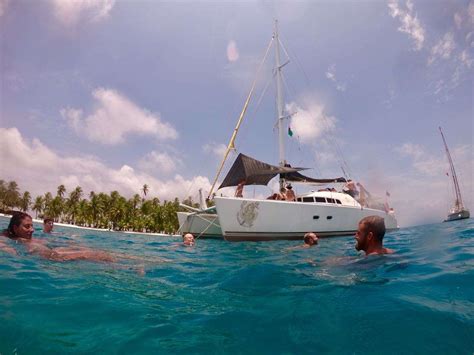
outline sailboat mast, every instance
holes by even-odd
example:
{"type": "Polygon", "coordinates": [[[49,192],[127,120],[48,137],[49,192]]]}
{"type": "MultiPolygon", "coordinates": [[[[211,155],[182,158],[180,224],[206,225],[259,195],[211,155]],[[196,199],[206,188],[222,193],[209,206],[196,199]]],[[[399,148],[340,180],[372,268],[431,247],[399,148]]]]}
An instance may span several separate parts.
{"type": "MultiPolygon", "coordinates": [[[[283,104],[282,79],[281,71],[282,67],[280,63],[280,45],[278,31],[278,22],[279,21],[275,20],[275,30],[274,34],[275,44],[275,51],[276,73],[276,100],[277,120],[279,136],[279,165],[284,167],[286,163],[285,156],[285,132],[283,128],[285,123],[283,122],[285,118],[283,104]]],[[[281,180],[279,184],[284,184],[281,180]]]]}
{"type": "Polygon", "coordinates": [[[451,175],[453,179],[455,189],[456,199],[455,204],[455,208],[458,209],[463,208],[463,204],[462,200],[459,186],[457,176],[455,171],[454,166],[448,147],[443,133],[441,127],[439,127],[440,132],[442,137],[446,152],[449,164],[450,165],[451,175]]]}

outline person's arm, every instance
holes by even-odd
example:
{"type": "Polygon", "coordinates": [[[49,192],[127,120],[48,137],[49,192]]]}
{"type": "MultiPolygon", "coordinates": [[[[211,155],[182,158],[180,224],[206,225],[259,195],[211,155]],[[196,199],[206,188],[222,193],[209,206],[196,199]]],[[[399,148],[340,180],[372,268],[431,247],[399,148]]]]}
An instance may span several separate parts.
{"type": "Polygon", "coordinates": [[[7,244],[4,240],[0,240],[0,250],[7,253],[11,255],[18,255],[17,251],[12,247],[8,245],[7,244]]]}

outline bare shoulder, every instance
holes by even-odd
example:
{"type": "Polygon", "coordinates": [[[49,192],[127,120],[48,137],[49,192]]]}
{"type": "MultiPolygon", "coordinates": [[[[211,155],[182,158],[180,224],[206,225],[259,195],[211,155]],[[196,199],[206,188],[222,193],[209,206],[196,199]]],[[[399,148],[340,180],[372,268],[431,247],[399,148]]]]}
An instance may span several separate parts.
{"type": "Polygon", "coordinates": [[[16,255],[18,254],[17,252],[12,246],[8,245],[8,240],[5,235],[2,234],[2,237],[0,237],[0,250],[7,253],[12,255],[16,255]]]}

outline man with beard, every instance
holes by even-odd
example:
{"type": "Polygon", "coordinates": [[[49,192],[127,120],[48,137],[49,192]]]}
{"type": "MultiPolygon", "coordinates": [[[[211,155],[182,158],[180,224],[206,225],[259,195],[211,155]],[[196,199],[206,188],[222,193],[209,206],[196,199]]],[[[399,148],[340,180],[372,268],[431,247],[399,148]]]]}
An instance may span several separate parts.
{"type": "Polygon", "coordinates": [[[383,247],[383,238],[386,230],[383,217],[377,216],[369,216],[364,218],[360,221],[358,225],[358,229],[355,235],[356,242],[355,249],[359,251],[362,250],[368,255],[391,254],[395,252],[390,249],[383,247]]]}

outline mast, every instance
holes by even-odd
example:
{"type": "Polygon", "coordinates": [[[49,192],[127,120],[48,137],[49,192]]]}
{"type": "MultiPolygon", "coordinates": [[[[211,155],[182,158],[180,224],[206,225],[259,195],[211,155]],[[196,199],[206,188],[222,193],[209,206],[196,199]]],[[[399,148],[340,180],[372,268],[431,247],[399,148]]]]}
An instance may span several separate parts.
{"type": "Polygon", "coordinates": [[[214,190],[215,186],[229,154],[231,150],[235,149],[235,140],[240,127],[246,112],[258,80],[258,76],[262,68],[271,47],[274,38],[272,38],[265,52],[265,54],[260,64],[258,69],[250,91],[240,114],[235,128],[232,134],[221,163],[219,167],[212,185],[208,195],[208,199],[210,199],[214,190]]]}
{"type": "Polygon", "coordinates": [[[455,203],[455,207],[456,211],[463,209],[463,204],[462,200],[458,181],[454,166],[448,147],[443,133],[441,127],[439,127],[440,132],[443,140],[449,164],[450,165],[451,175],[452,176],[454,185],[456,198],[455,203]]]}
{"type": "MultiPolygon", "coordinates": [[[[281,72],[282,66],[280,63],[280,45],[278,33],[278,20],[275,20],[275,30],[274,34],[275,44],[276,80],[276,112],[278,128],[279,136],[279,165],[283,167],[286,163],[285,156],[285,149],[284,122],[283,122],[285,118],[283,104],[282,81],[282,76],[281,72]]],[[[280,179],[280,187],[283,187],[284,181],[283,179],[280,179]]]]}

